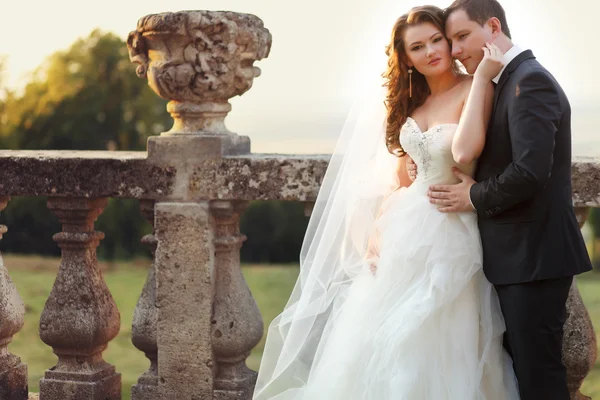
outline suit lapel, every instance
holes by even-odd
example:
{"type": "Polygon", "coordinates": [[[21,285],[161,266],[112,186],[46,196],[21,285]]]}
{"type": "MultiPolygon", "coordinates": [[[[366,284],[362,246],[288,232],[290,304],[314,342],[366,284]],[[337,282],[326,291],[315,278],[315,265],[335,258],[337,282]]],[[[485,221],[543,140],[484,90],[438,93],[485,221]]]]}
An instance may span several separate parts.
{"type": "Polygon", "coordinates": [[[526,60],[530,59],[535,58],[531,50],[526,50],[521,53],[510,62],[503,72],[497,86],[495,88],[492,118],[492,122],[498,102],[498,99],[503,89],[511,74],[517,69],[520,64],[526,60]]]}

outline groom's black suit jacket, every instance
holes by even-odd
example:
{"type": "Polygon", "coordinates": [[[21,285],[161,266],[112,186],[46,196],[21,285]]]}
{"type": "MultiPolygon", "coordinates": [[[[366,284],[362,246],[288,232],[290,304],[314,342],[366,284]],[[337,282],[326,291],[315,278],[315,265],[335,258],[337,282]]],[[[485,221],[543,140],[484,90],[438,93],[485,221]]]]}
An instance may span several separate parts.
{"type": "Polygon", "coordinates": [[[571,162],[571,111],[567,97],[555,79],[535,58],[531,51],[524,51],[508,64],[496,88],[493,111],[486,138],[486,144],[478,162],[475,178],[477,182],[471,189],[471,200],[477,211],[483,248],[483,269],[488,280],[494,284],[511,284],[571,276],[590,270],[591,265],[572,205],[571,162]]]}

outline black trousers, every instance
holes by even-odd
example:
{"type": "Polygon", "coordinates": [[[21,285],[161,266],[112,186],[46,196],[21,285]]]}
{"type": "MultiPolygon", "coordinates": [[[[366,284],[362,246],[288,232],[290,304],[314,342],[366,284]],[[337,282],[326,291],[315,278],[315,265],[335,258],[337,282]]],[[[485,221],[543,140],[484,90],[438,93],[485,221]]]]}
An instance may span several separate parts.
{"type": "Polygon", "coordinates": [[[515,373],[518,381],[521,400],[569,400],[566,378],[566,370],[562,360],[563,325],[566,319],[566,302],[573,277],[553,279],[510,285],[495,285],[506,325],[504,345],[513,360],[515,373]]]}

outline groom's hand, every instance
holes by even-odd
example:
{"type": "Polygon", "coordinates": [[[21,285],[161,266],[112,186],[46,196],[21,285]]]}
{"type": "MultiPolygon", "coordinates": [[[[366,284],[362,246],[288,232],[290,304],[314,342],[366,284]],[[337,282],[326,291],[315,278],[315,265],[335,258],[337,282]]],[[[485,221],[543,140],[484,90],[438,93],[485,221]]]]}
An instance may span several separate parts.
{"type": "Polygon", "coordinates": [[[453,172],[461,181],[460,183],[452,185],[433,185],[429,187],[428,195],[430,199],[430,203],[438,206],[439,211],[447,213],[452,212],[465,212],[474,210],[470,200],[470,189],[476,182],[469,176],[461,172],[458,168],[454,167],[453,172]]]}

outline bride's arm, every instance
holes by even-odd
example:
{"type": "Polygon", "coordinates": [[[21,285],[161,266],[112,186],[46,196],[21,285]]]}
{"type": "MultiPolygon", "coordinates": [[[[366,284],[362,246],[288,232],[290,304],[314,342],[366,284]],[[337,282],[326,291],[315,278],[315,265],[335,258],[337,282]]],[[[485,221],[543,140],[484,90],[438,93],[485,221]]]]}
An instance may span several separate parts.
{"type": "Polygon", "coordinates": [[[408,187],[413,183],[408,173],[407,164],[409,157],[408,155],[404,155],[403,157],[399,157],[397,168],[397,174],[399,182],[399,187],[408,187]]]}
{"type": "MultiPolygon", "coordinates": [[[[368,237],[367,247],[365,256],[370,268],[371,272],[375,273],[377,261],[379,257],[379,236],[377,231],[375,231],[368,237]]],[[[396,170],[398,181],[398,186],[386,196],[386,198],[396,191],[401,189],[401,188],[410,186],[413,183],[409,176],[407,168],[407,161],[409,157],[406,155],[402,157],[399,157],[396,166],[396,170]]],[[[374,220],[376,220],[384,213],[387,208],[385,205],[385,198],[384,200],[384,204],[382,204],[374,220]]]]}
{"type": "Polygon", "coordinates": [[[466,83],[467,98],[464,105],[457,129],[452,142],[452,154],[455,161],[460,164],[468,164],[478,158],[484,147],[487,128],[491,114],[494,94],[494,87],[490,80],[477,76],[472,79],[469,79],[466,83]]]}
{"type": "Polygon", "coordinates": [[[467,164],[477,159],[483,150],[485,143],[485,137],[493,103],[494,89],[491,81],[500,72],[503,65],[503,53],[495,44],[487,43],[483,50],[484,56],[474,74],[468,94],[452,145],[452,152],[454,160],[460,164],[467,164]]]}

